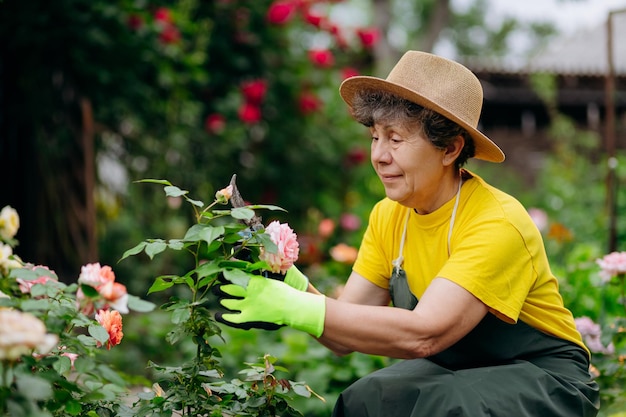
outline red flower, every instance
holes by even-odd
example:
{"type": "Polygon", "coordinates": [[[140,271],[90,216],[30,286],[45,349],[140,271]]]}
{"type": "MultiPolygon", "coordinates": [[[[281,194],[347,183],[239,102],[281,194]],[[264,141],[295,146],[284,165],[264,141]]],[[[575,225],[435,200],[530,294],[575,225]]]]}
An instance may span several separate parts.
{"type": "Polygon", "coordinates": [[[303,92],[300,96],[298,101],[299,109],[302,114],[307,115],[315,112],[319,110],[322,105],[321,101],[314,93],[310,92],[303,92]]]}
{"type": "Polygon", "coordinates": [[[345,37],[342,32],[340,27],[336,25],[332,25],[329,31],[333,37],[338,47],[342,48],[346,48],[348,45],[348,43],[345,37]]]}
{"type": "Polygon", "coordinates": [[[334,63],[334,57],[331,51],[327,50],[309,50],[309,58],[313,64],[317,66],[322,68],[326,68],[331,67],[334,63]]]}
{"type": "Polygon", "coordinates": [[[342,75],[342,79],[344,80],[351,77],[360,75],[359,74],[359,73],[355,68],[349,67],[344,67],[341,71],[342,75]]]}
{"type": "Polygon", "coordinates": [[[238,113],[240,120],[246,123],[252,124],[261,121],[261,112],[260,108],[256,105],[245,102],[239,109],[238,113]]]}
{"type": "Polygon", "coordinates": [[[160,41],[165,44],[174,44],[179,42],[181,38],[180,32],[175,26],[171,25],[166,25],[163,29],[159,36],[160,41]]]}
{"type": "Polygon", "coordinates": [[[155,21],[163,23],[171,23],[172,21],[171,12],[168,8],[162,7],[160,7],[155,11],[154,16],[155,21]]]}
{"type": "Polygon", "coordinates": [[[310,11],[311,10],[307,8],[304,12],[304,20],[308,23],[318,28],[321,28],[322,24],[323,24],[325,19],[324,17],[320,15],[310,11]]]}
{"type": "Polygon", "coordinates": [[[214,113],[207,116],[204,124],[205,130],[209,133],[220,134],[224,129],[226,124],[225,117],[218,113],[214,113]]]}
{"type": "Polygon", "coordinates": [[[258,105],[262,102],[265,96],[267,89],[267,84],[266,80],[260,79],[255,80],[247,81],[241,84],[241,91],[247,103],[249,103],[258,105]]]}
{"type": "Polygon", "coordinates": [[[127,21],[127,25],[133,30],[138,30],[142,27],[144,23],[143,18],[139,15],[135,14],[131,14],[128,18],[127,21]]]}
{"type": "Polygon", "coordinates": [[[380,37],[380,33],[378,28],[370,27],[372,28],[362,28],[357,30],[357,34],[364,48],[372,48],[378,41],[380,37]]]}
{"type": "Polygon", "coordinates": [[[288,23],[292,19],[294,14],[296,10],[296,4],[294,1],[286,0],[277,0],[271,4],[267,12],[266,17],[269,23],[278,25],[282,25],[288,23]]]}
{"type": "Polygon", "coordinates": [[[352,148],[348,153],[346,157],[346,160],[349,165],[359,165],[366,161],[367,157],[367,153],[364,149],[360,148],[352,148]]]}

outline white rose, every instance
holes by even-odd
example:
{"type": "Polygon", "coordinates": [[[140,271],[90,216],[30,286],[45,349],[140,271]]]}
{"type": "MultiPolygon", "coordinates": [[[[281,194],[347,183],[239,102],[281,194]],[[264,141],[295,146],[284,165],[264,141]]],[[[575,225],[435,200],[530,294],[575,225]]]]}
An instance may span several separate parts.
{"type": "Polygon", "coordinates": [[[40,354],[47,354],[58,342],[58,336],[53,334],[46,333],[46,328],[43,322],[33,315],[16,310],[0,310],[0,360],[5,359],[14,360],[25,354],[29,354],[34,351],[40,354]]]}
{"type": "Polygon", "coordinates": [[[0,238],[5,240],[12,239],[16,235],[19,228],[20,223],[19,218],[17,211],[10,206],[5,206],[0,212],[0,238]]]}
{"type": "Polygon", "coordinates": [[[13,255],[12,248],[8,245],[4,244],[0,241],[0,275],[8,275],[9,271],[13,269],[22,267],[22,265],[19,261],[19,257],[13,255]],[[12,257],[18,259],[9,259],[12,257]]]}

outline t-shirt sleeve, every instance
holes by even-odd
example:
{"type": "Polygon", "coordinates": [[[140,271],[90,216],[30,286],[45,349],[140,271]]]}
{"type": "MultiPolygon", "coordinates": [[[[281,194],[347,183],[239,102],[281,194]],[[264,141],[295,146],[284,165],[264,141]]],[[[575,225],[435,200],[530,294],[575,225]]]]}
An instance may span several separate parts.
{"type": "Polygon", "coordinates": [[[391,251],[393,250],[392,246],[385,246],[382,242],[393,242],[393,232],[389,226],[389,216],[383,216],[382,204],[378,203],[373,209],[369,217],[369,222],[361,242],[357,258],[353,267],[353,271],[359,274],[374,284],[385,289],[389,287],[389,281],[392,270],[391,263],[393,259],[391,251]]]}
{"type": "Polygon", "coordinates": [[[476,221],[469,227],[464,228],[451,242],[452,253],[449,259],[440,271],[439,276],[449,279],[466,289],[486,304],[492,312],[505,321],[513,323],[517,321],[525,300],[537,277],[536,271],[524,237],[513,224],[503,218],[494,219],[486,217],[482,220],[476,221]]]}

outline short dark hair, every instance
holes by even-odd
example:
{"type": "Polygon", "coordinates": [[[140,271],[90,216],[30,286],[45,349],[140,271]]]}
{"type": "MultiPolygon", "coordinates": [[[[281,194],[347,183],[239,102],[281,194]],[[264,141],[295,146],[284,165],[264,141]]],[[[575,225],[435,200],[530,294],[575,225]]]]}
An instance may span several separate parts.
{"type": "Polygon", "coordinates": [[[378,122],[396,121],[407,127],[416,126],[427,139],[438,149],[445,149],[458,135],[462,135],[465,141],[465,145],[455,161],[455,166],[460,169],[468,160],[475,155],[475,148],[474,141],[466,130],[454,122],[434,111],[388,92],[377,90],[366,89],[357,92],[352,101],[352,114],[355,120],[367,127],[371,127],[378,122]]]}

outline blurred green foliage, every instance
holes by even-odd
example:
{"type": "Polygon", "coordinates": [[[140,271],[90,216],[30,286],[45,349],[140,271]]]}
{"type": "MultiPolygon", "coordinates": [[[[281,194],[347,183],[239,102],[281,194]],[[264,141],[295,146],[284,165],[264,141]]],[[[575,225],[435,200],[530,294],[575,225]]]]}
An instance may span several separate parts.
{"type": "MultiPolygon", "coordinates": [[[[289,211],[280,217],[311,243],[312,260],[302,265],[316,285],[329,294],[342,285],[350,266],[330,259],[327,249],[341,242],[357,246],[371,207],[383,193],[367,162],[368,138],[363,129],[352,121],[336,90],[347,67],[370,75],[374,56],[351,34],[346,45],[339,43],[331,28],[319,28],[307,22],[301,11],[283,24],[270,24],[267,19],[270,0],[183,0],[179,1],[103,0],[0,1],[0,73],[2,77],[1,162],[12,180],[6,193],[19,196],[27,240],[46,243],[30,253],[47,255],[32,261],[52,264],[62,257],[75,257],[78,250],[68,237],[70,225],[82,219],[66,202],[76,193],[76,170],[81,174],[86,102],[91,105],[98,176],[95,194],[98,216],[97,231],[100,261],[113,265],[117,276],[133,293],[145,293],[156,276],[186,269],[186,259],[167,251],[151,262],[139,256],[117,263],[123,252],[148,237],[176,238],[192,224],[191,214],[177,208],[175,200],[163,200],[160,190],[132,183],[143,178],[166,178],[208,199],[236,173],[243,197],[256,203],[277,204],[289,211]],[[260,80],[267,84],[258,123],[241,120],[242,83],[260,80]],[[338,227],[330,237],[320,239],[317,227],[326,217],[338,224],[343,213],[357,214],[362,225],[354,231],[338,227]],[[313,46],[333,52],[334,62],[331,67],[314,66],[307,53],[313,46]],[[322,104],[316,111],[303,112],[299,102],[303,93],[313,93],[322,104]],[[223,116],[223,127],[208,125],[209,115],[223,116]]],[[[588,316],[608,327],[624,308],[618,287],[598,285],[596,259],[607,251],[607,222],[604,181],[607,169],[599,138],[553,112],[554,151],[548,155],[532,189],[527,188],[508,167],[471,162],[469,168],[503,190],[517,196],[526,207],[540,208],[548,214],[551,227],[545,231],[546,246],[565,301],[576,316],[588,316]]],[[[294,374],[289,379],[304,380],[328,401],[306,400],[299,408],[307,415],[326,415],[338,393],[353,380],[390,363],[388,359],[357,354],[339,359],[305,336],[285,329],[275,332],[225,330],[224,365],[232,372],[266,352],[279,357],[294,374]]],[[[124,353],[109,351],[112,360],[145,385],[151,377],[146,360],[175,364],[194,354],[193,345],[180,344],[173,348],[162,342],[171,325],[166,315],[129,316],[125,323],[124,353]]],[[[509,19],[499,27],[486,26],[481,1],[465,12],[454,11],[451,24],[442,35],[463,54],[499,54],[507,50],[509,35],[521,25],[509,19]]],[[[423,36],[424,27],[435,4],[431,1],[422,3],[394,2],[394,11],[409,40],[423,36]]],[[[319,1],[314,12],[329,17],[343,2],[319,1]]],[[[538,77],[535,82],[550,107],[551,79],[538,77]]],[[[618,218],[619,250],[626,250],[626,218],[618,218]]],[[[530,31],[538,40],[554,32],[546,25],[535,25],[530,31]]],[[[619,154],[618,177],[620,184],[626,183],[626,156],[619,154]]],[[[618,214],[626,211],[626,190],[619,189],[618,214]]],[[[618,386],[619,377],[602,380],[607,387],[618,386]]],[[[178,296],[173,290],[153,297],[178,296]]],[[[604,397],[606,402],[618,404],[614,397],[604,397]]],[[[366,11],[371,2],[359,1],[366,11]]],[[[82,262],[75,259],[74,272],[82,262]]]]}

